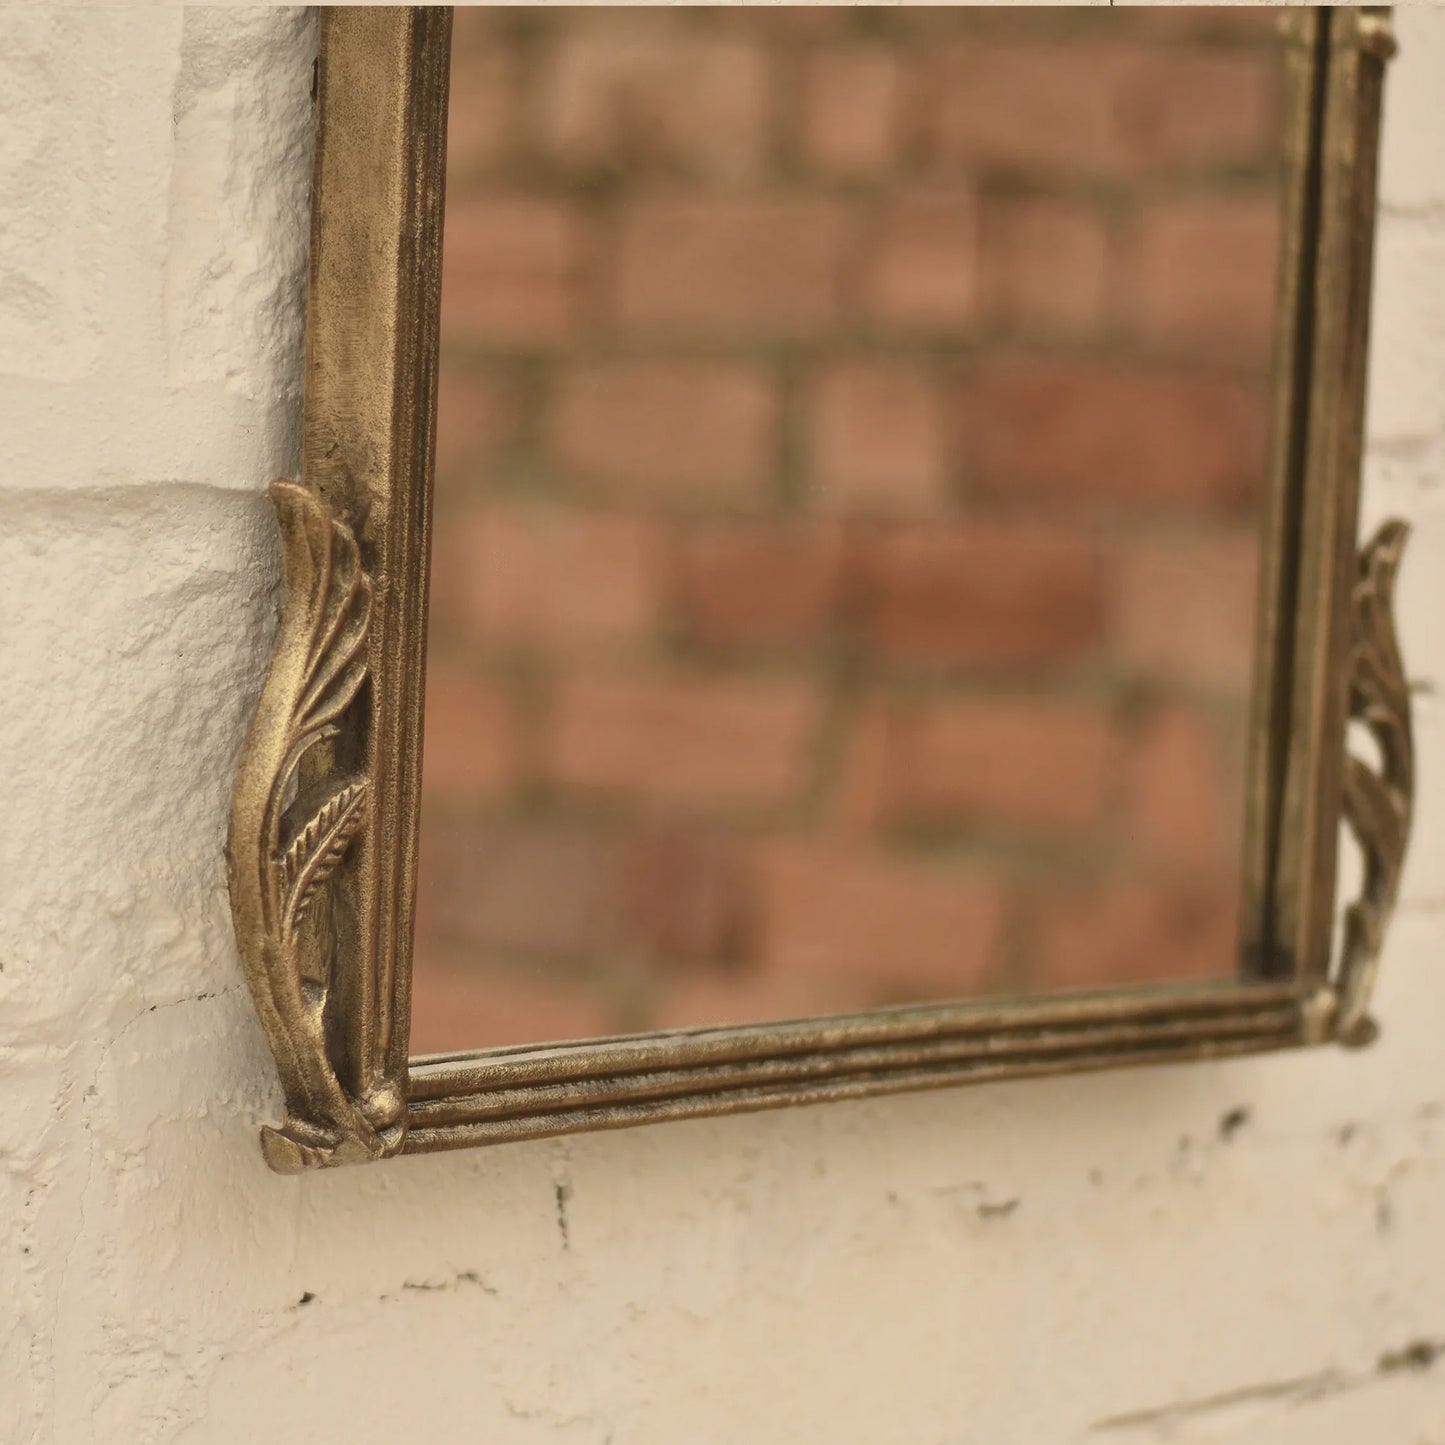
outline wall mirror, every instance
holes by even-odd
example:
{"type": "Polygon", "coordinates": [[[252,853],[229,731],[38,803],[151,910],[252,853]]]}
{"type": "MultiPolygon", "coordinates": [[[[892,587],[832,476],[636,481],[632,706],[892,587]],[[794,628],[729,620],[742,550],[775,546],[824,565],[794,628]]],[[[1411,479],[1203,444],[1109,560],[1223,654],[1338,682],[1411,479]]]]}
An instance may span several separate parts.
{"type": "Polygon", "coordinates": [[[275,654],[238,771],[228,855],[240,952],[285,1085],[287,1120],[262,1138],[277,1169],[994,1078],[1370,1039],[1369,990],[1408,835],[1412,774],[1408,697],[1390,612],[1404,528],[1356,538],[1378,123],[1390,27],[1383,11],[1226,11],[600,10],[322,10],[302,480],[274,484],[287,590],[275,654]],[[1358,896],[1337,898],[1342,835],[1365,859],[1358,896]]]}

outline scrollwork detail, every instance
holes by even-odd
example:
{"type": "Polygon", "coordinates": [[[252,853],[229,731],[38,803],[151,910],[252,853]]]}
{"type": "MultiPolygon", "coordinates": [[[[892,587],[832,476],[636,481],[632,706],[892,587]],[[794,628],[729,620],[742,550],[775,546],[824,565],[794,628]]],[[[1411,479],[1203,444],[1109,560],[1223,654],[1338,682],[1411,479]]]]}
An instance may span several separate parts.
{"type": "Polygon", "coordinates": [[[367,824],[370,784],[365,776],[324,780],[314,796],[297,796],[302,761],[313,749],[340,737],[343,716],[353,707],[366,679],[373,591],[352,532],[309,488],[280,480],[269,488],[281,534],[286,600],[271,663],[243,750],[233,793],[227,856],[232,910],[243,966],[282,1079],[288,1116],[282,1129],[263,1128],[262,1142],[268,1161],[282,1172],[385,1155],[401,1142],[378,1132],[360,1101],[350,1096],[329,1053],[327,1007],[337,941],[330,890],[349,850],[367,824]]]}
{"type": "Polygon", "coordinates": [[[1342,952],[1338,973],[1337,1037],[1348,1046],[1367,1045],[1378,1031],[1368,1012],[1384,938],[1394,907],[1411,827],[1414,785],[1414,756],[1409,687],[1403,668],[1394,619],[1395,583],[1410,528],[1397,519],[1384,524],[1361,553],[1358,577],[1352,593],[1349,671],[1349,717],[1367,728],[1379,752],[1378,769],[1347,752],[1343,777],[1343,816],[1364,857],[1364,879],[1359,897],[1345,908],[1342,952]]]}

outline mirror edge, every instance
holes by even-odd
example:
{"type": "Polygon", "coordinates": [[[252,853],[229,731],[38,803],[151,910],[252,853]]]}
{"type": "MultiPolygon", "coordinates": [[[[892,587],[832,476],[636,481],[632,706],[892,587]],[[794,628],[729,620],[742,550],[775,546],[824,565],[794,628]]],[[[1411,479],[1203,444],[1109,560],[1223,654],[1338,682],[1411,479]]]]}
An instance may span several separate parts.
{"type": "Polygon", "coordinates": [[[1319,228],[1298,247],[1311,283],[1299,288],[1310,343],[1287,403],[1300,443],[1299,580],[1282,606],[1292,623],[1287,762],[1265,791],[1280,851],[1268,877],[1269,943],[1304,963],[1290,979],[928,1006],[844,1017],[407,1060],[436,372],[450,11],[444,8],[322,10],[306,379],[304,484],[273,484],[288,594],[276,649],[238,767],[227,850],[233,917],[246,975],[280,1073],[288,1118],[261,1135],[266,1160],[280,1172],[488,1142],[985,1080],[1226,1055],[1372,1036],[1367,1002],[1408,836],[1413,771],[1407,694],[1390,611],[1404,528],[1392,523],[1355,559],[1381,81],[1391,42],[1387,11],[1335,11],[1311,49],[1323,88],[1309,164],[1320,188],[1319,228]],[[1367,854],[1365,891],[1346,911],[1345,948],[1332,976],[1329,960],[1339,819],[1347,819],[1367,854]],[[1385,762],[1378,775],[1344,753],[1347,713],[1375,732],[1385,762]]]}

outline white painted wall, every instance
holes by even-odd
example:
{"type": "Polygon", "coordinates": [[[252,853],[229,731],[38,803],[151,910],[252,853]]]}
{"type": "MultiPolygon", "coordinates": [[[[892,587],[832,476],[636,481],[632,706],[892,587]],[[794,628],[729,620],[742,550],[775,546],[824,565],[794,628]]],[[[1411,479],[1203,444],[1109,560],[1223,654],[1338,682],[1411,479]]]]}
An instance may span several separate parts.
{"type": "Polygon", "coordinates": [[[1445,1253],[1445,717],[1445,498],[1445,14],[1405,11],[1389,100],[1367,508],[1418,520],[1404,584],[1404,638],[1420,695],[1423,800],[1417,841],[1378,1003],[1386,1034],[1378,1048],[960,1092],[505,1148],[285,1180],[263,1169],[255,1132],[280,1106],[231,943],[220,859],[229,776],[279,600],[264,482],[295,469],[311,33],[304,13],[10,8],[0,14],[0,1304],[0,1437],[11,1442],[479,1441],[491,1445],[933,1445],[1175,1441],[1262,1445],[1421,1445],[1444,1440],[1445,1253]]]}

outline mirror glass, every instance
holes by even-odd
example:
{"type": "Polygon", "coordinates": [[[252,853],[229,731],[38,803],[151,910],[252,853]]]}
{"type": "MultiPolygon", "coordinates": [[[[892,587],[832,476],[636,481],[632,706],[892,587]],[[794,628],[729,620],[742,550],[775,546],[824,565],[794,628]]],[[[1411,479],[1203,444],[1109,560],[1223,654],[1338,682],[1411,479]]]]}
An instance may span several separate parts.
{"type": "Polygon", "coordinates": [[[830,1014],[965,996],[1134,985],[1235,974],[1257,543],[1265,481],[1280,184],[1282,43],[1268,10],[667,9],[458,9],[455,21],[412,1049],[415,1053],[830,1014]]]}

